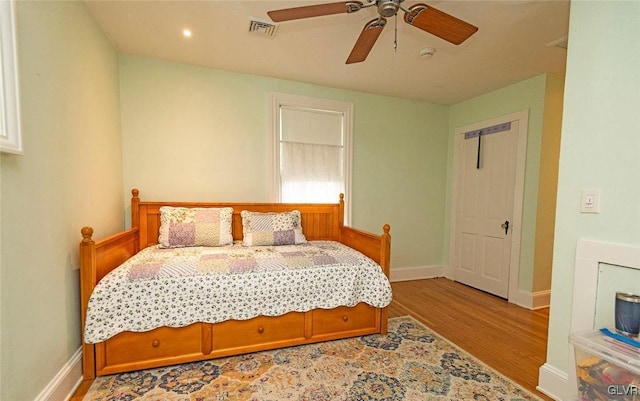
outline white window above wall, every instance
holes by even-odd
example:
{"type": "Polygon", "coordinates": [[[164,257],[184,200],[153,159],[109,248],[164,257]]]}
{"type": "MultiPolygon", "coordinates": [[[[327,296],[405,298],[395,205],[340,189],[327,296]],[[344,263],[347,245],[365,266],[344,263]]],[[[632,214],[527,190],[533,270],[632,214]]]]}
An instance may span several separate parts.
{"type": "Polygon", "coordinates": [[[272,201],[288,203],[337,203],[340,193],[345,193],[345,220],[348,225],[350,221],[350,206],[349,202],[351,175],[351,146],[353,103],[276,93],[272,93],[272,100],[272,191],[272,201]]]}
{"type": "Polygon", "coordinates": [[[9,153],[22,154],[22,146],[20,128],[20,121],[18,87],[18,81],[15,26],[14,1],[0,0],[0,65],[1,69],[0,80],[0,151],[9,153]]]}

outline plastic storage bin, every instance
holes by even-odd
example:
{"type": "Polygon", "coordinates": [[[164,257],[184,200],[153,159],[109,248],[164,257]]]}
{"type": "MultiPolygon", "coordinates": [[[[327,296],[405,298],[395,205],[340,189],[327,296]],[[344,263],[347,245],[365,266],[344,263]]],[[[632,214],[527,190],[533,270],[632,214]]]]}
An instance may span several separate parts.
{"type": "Polygon", "coordinates": [[[574,346],[578,387],[578,399],[582,401],[640,401],[640,349],[610,337],[597,330],[570,334],[569,342],[574,346]]]}

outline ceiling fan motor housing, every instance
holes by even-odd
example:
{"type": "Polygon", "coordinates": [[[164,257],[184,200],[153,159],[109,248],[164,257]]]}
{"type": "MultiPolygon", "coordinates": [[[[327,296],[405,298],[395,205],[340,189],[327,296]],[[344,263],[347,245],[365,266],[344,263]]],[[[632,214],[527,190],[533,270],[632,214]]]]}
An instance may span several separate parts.
{"type": "Polygon", "coordinates": [[[395,16],[399,8],[401,0],[378,0],[377,3],[378,13],[383,17],[390,17],[395,16]]]}

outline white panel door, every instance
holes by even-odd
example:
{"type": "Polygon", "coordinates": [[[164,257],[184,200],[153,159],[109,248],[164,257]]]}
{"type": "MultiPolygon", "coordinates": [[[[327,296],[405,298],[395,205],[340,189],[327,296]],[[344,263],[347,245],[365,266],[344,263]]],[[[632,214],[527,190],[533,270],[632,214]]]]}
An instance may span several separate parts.
{"type": "Polygon", "coordinates": [[[458,172],[456,187],[457,199],[455,237],[455,260],[454,279],[460,282],[504,298],[508,297],[514,198],[518,139],[518,121],[512,121],[510,130],[482,135],[479,152],[478,137],[458,141],[459,153],[462,157],[458,158],[456,167],[458,172]],[[478,153],[480,153],[480,163],[478,168],[478,153]]]}

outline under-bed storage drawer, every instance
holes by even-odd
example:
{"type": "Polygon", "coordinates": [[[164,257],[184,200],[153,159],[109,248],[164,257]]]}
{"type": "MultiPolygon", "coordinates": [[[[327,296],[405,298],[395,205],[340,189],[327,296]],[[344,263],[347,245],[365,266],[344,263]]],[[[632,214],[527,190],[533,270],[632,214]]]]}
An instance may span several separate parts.
{"type": "Polygon", "coordinates": [[[211,353],[211,337],[210,324],[196,323],[189,326],[179,328],[163,327],[146,332],[139,333],[125,332],[119,334],[98,345],[97,350],[97,368],[108,374],[111,366],[132,364],[130,370],[171,363],[180,363],[184,358],[202,356],[211,353]],[[104,353],[100,353],[100,348],[104,348],[104,353]],[[101,354],[105,356],[100,358],[101,354]]]}
{"type": "Polygon", "coordinates": [[[213,347],[214,351],[255,345],[259,348],[266,348],[261,345],[270,344],[281,346],[287,346],[289,341],[294,341],[298,343],[305,338],[305,313],[292,312],[281,316],[275,317],[261,316],[251,319],[242,321],[236,320],[217,323],[213,325],[213,347]]]}
{"type": "Polygon", "coordinates": [[[354,331],[353,335],[358,335],[365,334],[369,332],[375,332],[379,324],[377,317],[380,311],[365,303],[361,303],[353,307],[340,307],[328,310],[322,309],[317,309],[313,311],[312,326],[313,337],[337,333],[342,333],[350,331],[354,331]]]}

